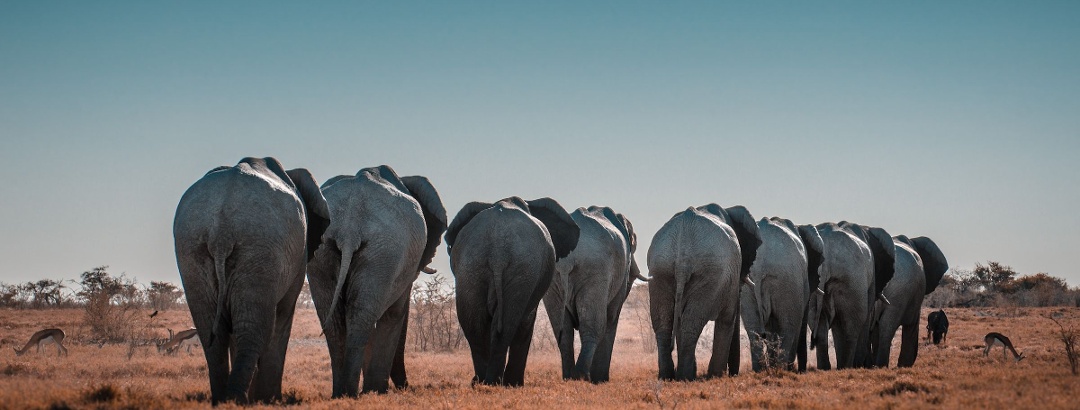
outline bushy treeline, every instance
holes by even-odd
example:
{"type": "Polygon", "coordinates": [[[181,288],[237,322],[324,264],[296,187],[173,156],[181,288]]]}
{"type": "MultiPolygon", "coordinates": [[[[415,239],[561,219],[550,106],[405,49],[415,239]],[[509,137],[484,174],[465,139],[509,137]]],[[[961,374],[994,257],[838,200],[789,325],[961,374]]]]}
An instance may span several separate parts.
{"type": "Polygon", "coordinates": [[[18,284],[9,284],[0,282],[0,307],[23,309],[56,308],[75,308],[93,305],[109,305],[128,306],[158,310],[172,309],[182,303],[183,291],[173,284],[168,282],[151,281],[149,286],[140,285],[134,278],[129,278],[125,274],[113,275],[108,272],[108,266],[100,266],[81,273],[79,281],[44,279],[18,284]]]}
{"type": "Polygon", "coordinates": [[[924,305],[928,307],[1035,307],[1058,306],[1080,306],[1080,287],[1070,288],[1064,279],[1052,276],[1046,273],[1038,273],[1020,276],[1012,267],[990,260],[987,264],[977,263],[973,270],[957,269],[950,270],[943,278],[937,289],[925,298],[924,305]]]}

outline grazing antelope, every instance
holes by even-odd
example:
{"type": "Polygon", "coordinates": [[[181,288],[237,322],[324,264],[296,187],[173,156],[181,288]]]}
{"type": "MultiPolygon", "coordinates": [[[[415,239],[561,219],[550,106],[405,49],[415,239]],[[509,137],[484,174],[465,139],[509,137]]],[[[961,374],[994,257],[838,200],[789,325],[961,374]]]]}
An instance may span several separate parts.
{"type": "Polygon", "coordinates": [[[159,353],[171,354],[176,352],[181,346],[185,340],[195,337],[197,335],[197,331],[194,327],[175,334],[169,328],[169,340],[161,342],[157,346],[159,353]]]}
{"type": "Polygon", "coordinates": [[[939,309],[938,311],[932,312],[929,314],[927,322],[927,343],[939,344],[946,343],[947,336],[949,325],[948,318],[943,310],[939,309]]]}
{"type": "Polygon", "coordinates": [[[1011,351],[1014,357],[1014,361],[1018,362],[1024,358],[1023,353],[1018,353],[1011,342],[1008,337],[996,332],[991,332],[985,336],[984,341],[986,346],[984,350],[984,356],[988,356],[989,352],[993,346],[998,345],[1003,346],[1003,358],[1007,359],[1007,352],[1011,351]]]}
{"type": "Polygon", "coordinates": [[[13,347],[17,356],[21,356],[28,351],[29,347],[36,345],[39,353],[41,353],[42,345],[46,343],[55,343],[57,347],[58,356],[62,354],[67,357],[68,352],[62,343],[66,336],[62,329],[50,328],[35,332],[21,350],[13,347]]]}

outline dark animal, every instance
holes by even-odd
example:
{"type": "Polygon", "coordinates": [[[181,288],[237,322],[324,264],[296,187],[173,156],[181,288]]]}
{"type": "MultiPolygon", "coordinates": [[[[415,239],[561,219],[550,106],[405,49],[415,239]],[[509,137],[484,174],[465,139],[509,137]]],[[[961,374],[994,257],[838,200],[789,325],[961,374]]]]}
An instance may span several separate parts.
{"type": "Polygon", "coordinates": [[[935,345],[946,343],[947,336],[949,325],[948,319],[944,311],[939,309],[938,311],[932,312],[929,314],[927,324],[927,339],[932,341],[935,345]]]}

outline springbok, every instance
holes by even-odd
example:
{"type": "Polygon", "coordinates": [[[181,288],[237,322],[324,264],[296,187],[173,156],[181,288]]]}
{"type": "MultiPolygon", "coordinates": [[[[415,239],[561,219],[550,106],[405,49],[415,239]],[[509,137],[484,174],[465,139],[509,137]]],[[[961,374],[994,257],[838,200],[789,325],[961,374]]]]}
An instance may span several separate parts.
{"type": "Polygon", "coordinates": [[[996,332],[991,332],[985,336],[984,341],[986,346],[984,350],[984,356],[988,356],[989,352],[993,346],[998,345],[1003,346],[1003,358],[1007,359],[1007,352],[1011,351],[1014,357],[1014,361],[1018,362],[1024,358],[1023,352],[1018,353],[1011,342],[1008,337],[996,332]]]}
{"type": "Polygon", "coordinates": [[[185,340],[195,337],[197,335],[197,331],[195,328],[191,328],[174,334],[170,328],[169,331],[169,340],[161,342],[157,346],[159,353],[171,354],[176,352],[181,346],[185,340]]]}
{"type": "Polygon", "coordinates": [[[67,357],[68,352],[62,343],[66,336],[63,330],[54,328],[50,328],[35,332],[21,350],[17,348],[13,347],[17,356],[21,356],[28,351],[30,347],[36,345],[39,353],[41,353],[42,345],[46,343],[55,343],[57,347],[58,356],[62,354],[67,357]]]}

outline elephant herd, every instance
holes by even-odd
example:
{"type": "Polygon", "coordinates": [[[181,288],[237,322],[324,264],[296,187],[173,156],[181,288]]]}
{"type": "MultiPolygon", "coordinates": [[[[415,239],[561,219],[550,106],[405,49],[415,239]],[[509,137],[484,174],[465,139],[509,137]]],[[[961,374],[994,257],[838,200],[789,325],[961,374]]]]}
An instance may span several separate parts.
{"type": "Polygon", "coordinates": [[[749,334],[754,371],[770,366],[806,370],[807,347],[817,350],[819,369],[830,369],[827,332],[832,332],[837,368],[887,366],[893,334],[903,327],[899,366],[912,366],[918,353],[919,310],[924,296],[934,290],[948,266],[943,254],[929,238],[891,237],[885,230],[846,222],[799,226],[781,218],[755,220],[745,207],[698,206],[676,214],[655,234],[647,255],[649,278],[642,277],[636,260],[637,236],[629,219],[607,207],[580,208],[570,213],[550,197],[527,201],[516,197],[466,204],[450,222],[436,188],[423,176],[399,176],[388,166],[361,169],[356,175],[333,177],[320,186],[306,169],[285,170],[275,158],[245,158],[233,167],[217,167],[187,189],[177,207],[173,228],[177,262],[192,317],[204,349],[213,401],[272,401],[280,398],[284,360],[297,298],[306,276],[331,358],[333,398],[408,386],[404,353],[412,284],[421,272],[435,273],[429,265],[444,237],[455,281],[457,317],[470,348],[476,383],[522,386],[539,302],[543,301],[560,351],[563,378],[607,382],[620,312],[635,280],[649,280],[650,314],[658,348],[659,378],[686,381],[697,378],[695,347],[706,324],[714,322],[714,338],[707,376],[739,373],[741,320],[749,334]],[[575,335],[581,344],[575,359],[575,335]]]}

